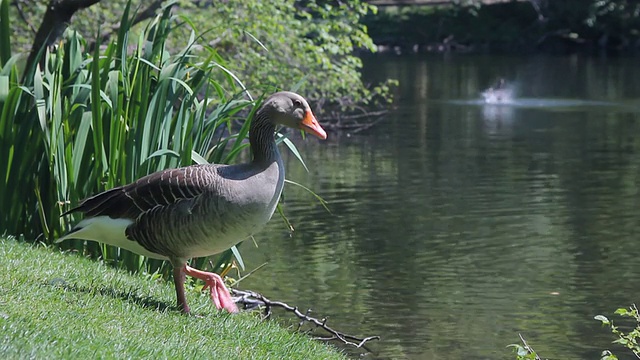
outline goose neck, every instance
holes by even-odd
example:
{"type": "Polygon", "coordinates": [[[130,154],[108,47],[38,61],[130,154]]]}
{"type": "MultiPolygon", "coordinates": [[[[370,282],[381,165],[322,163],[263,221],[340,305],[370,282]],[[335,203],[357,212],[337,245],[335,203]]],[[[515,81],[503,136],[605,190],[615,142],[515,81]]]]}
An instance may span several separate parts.
{"type": "Polygon", "coordinates": [[[254,162],[267,162],[276,161],[280,156],[276,144],[274,134],[275,130],[275,126],[265,113],[257,112],[250,127],[249,138],[254,162]]]}

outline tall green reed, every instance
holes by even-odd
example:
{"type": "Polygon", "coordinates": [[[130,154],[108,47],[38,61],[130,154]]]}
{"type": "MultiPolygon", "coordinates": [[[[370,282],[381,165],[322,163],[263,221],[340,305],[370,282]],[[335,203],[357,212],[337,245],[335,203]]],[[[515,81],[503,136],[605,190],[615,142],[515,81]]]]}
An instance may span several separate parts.
{"type": "MultiPolygon", "coordinates": [[[[163,169],[205,162],[230,163],[245,149],[249,125],[248,120],[234,132],[240,114],[254,113],[260,102],[253,100],[238,78],[227,70],[224,62],[215,51],[199,44],[193,29],[184,48],[172,54],[166,45],[166,40],[177,27],[189,25],[188,19],[171,15],[171,3],[163,8],[161,13],[136,35],[132,25],[129,4],[125,9],[116,39],[106,44],[96,44],[91,55],[83,52],[87,45],[79,34],[68,30],[61,44],[53,51],[43,50],[45,66],[22,70],[27,74],[23,83],[19,82],[18,58],[5,53],[9,36],[0,36],[0,155],[0,169],[6,169],[6,176],[0,176],[0,202],[4,207],[0,219],[0,229],[11,234],[20,234],[49,243],[68,229],[69,224],[79,220],[59,215],[70,206],[94,193],[133,181],[141,176],[163,169]],[[210,74],[217,71],[223,72],[226,82],[216,82],[210,74]]],[[[156,270],[163,264],[111,246],[75,240],[62,246],[118,263],[131,270],[156,270]]],[[[8,34],[9,25],[3,16],[6,0],[0,0],[0,33],[8,34]]],[[[236,248],[222,255],[216,266],[230,262],[232,251],[239,258],[236,248]]]]}

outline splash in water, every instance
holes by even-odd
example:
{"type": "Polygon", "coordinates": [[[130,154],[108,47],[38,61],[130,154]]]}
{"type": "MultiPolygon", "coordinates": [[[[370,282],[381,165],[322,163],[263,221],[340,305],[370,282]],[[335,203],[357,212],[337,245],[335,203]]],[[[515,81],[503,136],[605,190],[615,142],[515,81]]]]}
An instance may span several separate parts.
{"type": "Polygon", "coordinates": [[[480,93],[486,104],[500,104],[509,103],[513,101],[514,93],[514,88],[509,84],[502,78],[499,78],[493,86],[480,93]]]}

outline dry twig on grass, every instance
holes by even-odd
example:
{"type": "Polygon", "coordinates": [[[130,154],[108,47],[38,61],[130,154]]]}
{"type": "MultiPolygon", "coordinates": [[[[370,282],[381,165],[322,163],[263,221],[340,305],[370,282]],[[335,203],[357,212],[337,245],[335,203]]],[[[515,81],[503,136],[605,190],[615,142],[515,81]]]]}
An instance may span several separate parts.
{"type": "Polygon", "coordinates": [[[333,329],[327,325],[327,318],[319,319],[309,316],[310,310],[305,313],[300,312],[298,308],[289,305],[283,302],[270,300],[258,293],[251,291],[231,289],[231,292],[235,298],[235,303],[242,306],[246,309],[251,309],[263,307],[264,319],[270,318],[272,312],[272,308],[277,307],[282,308],[296,315],[300,319],[299,328],[305,323],[309,323],[313,324],[329,333],[331,336],[317,336],[313,339],[324,341],[331,341],[335,340],[350,346],[367,349],[365,345],[368,341],[375,340],[379,340],[380,336],[371,336],[362,338],[343,333],[333,329]]]}

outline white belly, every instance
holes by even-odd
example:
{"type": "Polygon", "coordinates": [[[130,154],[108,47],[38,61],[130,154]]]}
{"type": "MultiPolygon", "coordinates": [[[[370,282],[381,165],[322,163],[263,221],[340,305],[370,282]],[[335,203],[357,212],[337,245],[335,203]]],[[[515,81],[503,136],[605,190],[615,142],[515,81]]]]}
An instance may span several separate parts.
{"type": "Polygon", "coordinates": [[[69,239],[80,239],[99,242],[119,247],[147,257],[165,260],[169,258],[150,252],[136,242],[127,238],[125,234],[126,228],[134,221],[127,219],[113,219],[107,216],[99,216],[90,218],[84,219],[74,227],[74,231],[56,240],[56,243],[69,239]]]}

